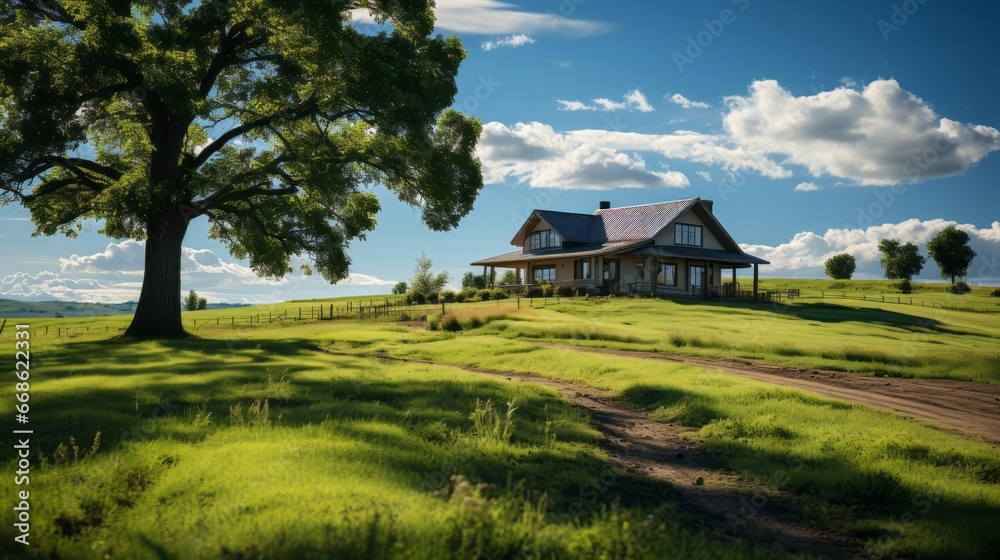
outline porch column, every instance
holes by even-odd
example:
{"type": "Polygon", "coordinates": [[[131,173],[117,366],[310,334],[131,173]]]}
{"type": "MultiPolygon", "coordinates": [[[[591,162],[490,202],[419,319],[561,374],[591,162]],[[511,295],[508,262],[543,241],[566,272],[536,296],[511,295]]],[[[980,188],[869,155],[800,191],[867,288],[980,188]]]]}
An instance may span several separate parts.
{"type": "Polygon", "coordinates": [[[711,272],[711,263],[708,261],[704,261],[704,275],[702,281],[703,293],[703,297],[707,299],[709,297],[710,289],[709,285],[710,285],[712,281],[711,272]]]}
{"type": "Polygon", "coordinates": [[[753,269],[753,298],[755,301],[758,297],[758,264],[754,262],[753,269]]]}
{"type": "Polygon", "coordinates": [[[656,284],[658,271],[658,259],[654,256],[647,259],[648,268],[650,276],[651,290],[650,295],[655,297],[657,294],[656,284]]]}
{"type": "Polygon", "coordinates": [[[489,283],[489,277],[487,274],[487,265],[483,265],[483,272],[484,284],[488,285],[489,283]]]}
{"type": "Polygon", "coordinates": [[[732,288],[733,292],[732,294],[734,297],[739,295],[737,288],[737,269],[735,265],[733,265],[732,272],[732,288]]]}
{"type": "Polygon", "coordinates": [[[495,267],[491,266],[490,269],[490,274],[487,278],[487,282],[488,282],[490,288],[494,288],[495,286],[495,267]]]}

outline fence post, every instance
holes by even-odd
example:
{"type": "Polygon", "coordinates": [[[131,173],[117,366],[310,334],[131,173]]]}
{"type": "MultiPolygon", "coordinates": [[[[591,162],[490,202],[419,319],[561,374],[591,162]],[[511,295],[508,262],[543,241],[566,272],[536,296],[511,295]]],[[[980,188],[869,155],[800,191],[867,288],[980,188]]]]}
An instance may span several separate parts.
{"type": "Polygon", "coordinates": [[[268,313],[269,321],[270,324],[272,321],[272,313],[270,310],[268,313]]]}
{"type": "Polygon", "coordinates": [[[334,305],[332,304],[330,304],[330,311],[329,315],[331,319],[333,318],[334,314],[334,305]]]}
{"type": "Polygon", "coordinates": [[[45,333],[47,336],[48,332],[48,328],[50,327],[46,326],[45,329],[45,333]]]}
{"type": "Polygon", "coordinates": [[[234,328],[235,326],[235,318],[233,315],[231,318],[231,324],[234,328]]]}
{"type": "Polygon", "coordinates": [[[517,308],[520,309],[520,297],[517,297],[517,308]]]}
{"type": "Polygon", "coordinates": [[[302,309],[300,306],[298,309],[298,320],[301,320],[302,318],[302,309]]]}

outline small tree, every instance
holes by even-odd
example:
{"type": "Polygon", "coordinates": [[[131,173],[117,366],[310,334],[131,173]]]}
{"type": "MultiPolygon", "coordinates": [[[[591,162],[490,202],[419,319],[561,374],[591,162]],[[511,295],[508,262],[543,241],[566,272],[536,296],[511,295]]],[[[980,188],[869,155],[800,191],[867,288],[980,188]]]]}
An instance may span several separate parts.
{"type": "Polygon", "coordinates": [[[849,254],[843,253],[834,256],[828,259],[825,264],[825,273],[832,278],[838,280],[850,280],[856,268],[856,262],[855,257],[849,254]]]}
{"type": "Polygon", "coordinates": [[[392,294],[397,295],[401,295],[405,294],[408,290],[408,286],[407,282],[400,281],[394,286],[392,290],[392,294]]]}
{"type": "Polygon", "coordinates": [[[918,247],[913,242],[908,242],[904,245],[894,239],[883,239],[878,247],[883,256],[880,260],[886,279],[910,281],[914,275],[919,274],[926,260],[925,256],[920,255],[918,247]]]}
{"type": "Polygon", "coordinates": [[[207,308],[207,299],[205,298],[199,298],[198,300],[198,304],[197,309],[200,310],[206,310],[207,308]]]}
{"type": "Polygon", "coordinates": [[[499,284],[504,285],[513,285],[518,283],[517,275],[515,271],[511,270],[507,270],[501,277],[499,284]]]}
{"type": "Polygon", "coordinates": [[[477,275],[473,272],[466,272],[462,279],[462,288],[469,288],[484,289],[486,286],[486,281],[484,275],[477,275]]]}
{"type": "Polygon", "coordinates": [[[190,290],[189,293],[185,299],[185,302],[184,306],[186,311],[194,311],[198,309],[199,298],[195,290],[190,290]]]}
{"type": "Polygon", "coordinates": [[[953,226],[949,226],[937,234],[928,244],[927,247],[930,255],[941,269],[942,278],[950,278],[953,285],[956,281],[956,277],[964,277],[967,273],[968,268],[977,253],[969,246],[969,234],[953,226]]]}
{"type": "Polygon", "coordinates": [[[426,297],[440,292],[448,282],[449,277],[447,272],[441,272],[435,275],[431,271],[433,264],[432,260],[424,255],[416,259],[416,265],[413,276],[411,279],[411,291],[426,297]]]}

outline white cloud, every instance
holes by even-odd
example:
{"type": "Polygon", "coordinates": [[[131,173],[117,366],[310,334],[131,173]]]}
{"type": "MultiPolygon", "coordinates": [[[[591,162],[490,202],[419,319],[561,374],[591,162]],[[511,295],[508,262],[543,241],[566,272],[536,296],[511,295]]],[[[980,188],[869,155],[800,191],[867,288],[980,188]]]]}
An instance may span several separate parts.
{"type": "MultiPolygon", "coordinates": [[[[611,25],[605,23],[570,18],[571,10],[560,10],[568,13],[567,15],[557,14],[552,11],[544,13],[522,11],[512,4],[495,0],[437,0],[435,12],[437,28],[466,34],[498,35],[518,33],[552,33],[576,38],[607,33],[613,29],[611,25]]],[[[375,23],[366,9],[357,9],[352,11],[352,21],[375,23]]]]}
{"type": "Polygon", "coordinates": [[[805,166],[814,177],[829,175],[852,180],[862,185],[888,185],[962,174],[988,154],[1000,148],[1000,131],[989,126],[964,124],[938,116],[926,102],[901,88],[896,80],[875,80],[860,91],[847,86],[813,95],[797,97],[773,80],[756,81],[750,87],[750,95],[727,98],[728,111],[724,118],[725,130],[731,140],[746,148],[787,156],[788,162],[805,166]]]}
{"type": "MultiPolygon", "coordinates": [[[[830,229],[821,235],[813,232],[801,232],[793,236],[791,240],[778,246],[754,245],[740,245],[745,251],[770,261],[771,265],[764,268],[766,274],[773,277],[790,276],[824,276],[824,262],[830,257],[839,253],[847,253],[856,257],[857,265],[856,278],[882,278],[882,271],[879,262],[881,255],[877,248],[879,241],[886,238],[894,238],[904,242],[915,242],[920,248],[921,254],[928,256],[926,245],[936,234],[949,225],[954,225],[970,234],[970,245],[978,253],[968,271],[968,280],[986,285],[1000,285],[1000,222],[993,222],[990,228],[979,228],[970,224],[960,224],[942,219],[926,220],[911,219],[903,222],[878,225],[863,229],[859,228],[830,229]]],[[[940,279],[939,268],[929,256],[920,277],[926,279],[940,279]]]]}
{"type": "Polygon", "coordinates": [[[640,90],[636,89],[628,92],[624,95],[622,101],[616,101],[605,98],[598,98],[593,100],[590,105],[580,101],[574,100],[556,100],[562,105],[559,110],[574,111],[586,110],[593,111],[609,111],[630,110],[644,112],[651,112],[655,110],[648,101],[646,97],[640,90]]]}
{"type": "Polygon", "coordinates": [[[522,34],[518,34],[494,40],[486,41],[481,44],[483,51],[490,51],[499,48],[506,47],[516,48],[528,44],[534,44],[536,41],[528,35],[522,34]]]}
{"type": "Polygon", "coordinates": [[[816,184],[812,182],[800,182],[794,189],[794,191],[805,192],[814,192],[822,189],[816,184]]]}
{"type": "Polygon", "coordinates": [[[696,171],[695,173],[700,176],[707,181],[711,182],[712,178],[710,173],[706,171],[696,171]]]}
{"type": "MultiPolygon", "coordinates": [[[[104,251],[90,255],[60,258],[60,272],[44,271],[36,275],[19,272],[0,279],[0,297],[31,300],[56,300],[112,303],[137,300],[141,289],[144,263],[144,243],[130,240],[117,243],[110,243],[104,251]]],[[[182,251],[181,278],[183,290],[194,289],[211,302],[256,303],[302,298],[365,293],[386,292],[382,288],[396,284],[391,280],[383,280],[375,276],[351,272],[348,278],[332,287],[318,275],[306,277],[299,272],[298,265],[308,262],[303,258],[292,257],[293,273],[280,280],[258,277],[250,268],[239,263],[224,260],[210,250],[184,247],[182,251]]]]}
{"type": "Polygon", "coordinates": [[[519,123],[511,128],[495,121],[485,124],[479,147],[479,155],[483,163],[484,180],[488,183],[502,183],[508,176],[534,187],[569,189],[602,190],[618,188],[688,187],[689,183],[687,176],[675,171],[655,171],[648,168],[644,159],[637,154],[627,154],[608,146],[601,146],[577,138],[571,133],[558,133],[550,126],[539,123],[519,123]]]}
{"type": "Polygon", "coordinates": [[[688,99],[679,93],[676,93],[668,99],[673,103],[679,105],[685,109],[696,108],[708,108],[711,106],[707,103],[694,101],[688,99]]]}

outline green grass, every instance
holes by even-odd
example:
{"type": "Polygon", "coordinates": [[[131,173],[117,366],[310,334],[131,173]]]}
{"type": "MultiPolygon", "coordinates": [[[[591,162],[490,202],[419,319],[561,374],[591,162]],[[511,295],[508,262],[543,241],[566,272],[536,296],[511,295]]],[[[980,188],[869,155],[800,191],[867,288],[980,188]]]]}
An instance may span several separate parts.
{"type": "MultiPolygon", "coordinates": [[[[788,305],[621,299],[562,300],[519,311],[512,300],[449,306],[464,323],[457,334],[390,322],[324,321],[224,324],[232,309],[185,313],[185,323],[199,321],[198,338],[164,342],[107,341],[129,317],[32,320],[32,450],[45,456],[32,470],[32,552],[35,557],[118,558],[449,557],[548,557],[767,557],[724,536],[702,532],[698,521],[677,511],[669,487],[614,468],[597,446],[600,438],[581,414],[546,388],[515,382],[495,381],[454,368],[376,358],[385,354],[567,379],[612,391],[660,420],[687,427],[692,444],[709,450],[768,503],[779,502],[807,524],[846,532],[864,541],[868,553],[905,558],[978,558],[1000,549],[1000,450],[888,413],[669,362],[602,356],[534,344],[544,342],[765,360],[802,367],[822,367],[875,375],[952,377],[998,383],[1000,316],[876,302],[800,300],[788,305]],[[317,351],[317,345],[356,355],[344,356],[317,351]]],[[[11,548],[13,511],[0,513],[5,549],[11,548]]],[[[238,310],[245,315],[298,309],[291,303],[238,310]]],[[[0,343],[13,349],[12,320],[0,343]]],[[[0,403],[0,414],[12,414],[13,398],[0,403]]],[[[433,315],[440,306],[424,306],[412,311],[433,315]]]]}
{"type": "MultiPolygon", "coordinates": [[[[768,558],[776,555],[751,549],[728,537],[702,533],[698,521],[677,511],[670,487],[614,468],[596,445],[600,439],[583,414],[547,389],[531,384],[497,381],[452,368],[328,354],[314,349],[315,340],[332,341],[330,334],[342,334],[358,348],[434,338],[392,325],[334,322],[273,328],[217,329],[200,339],[135,343],[99,340],[103,332],[63,339],[35,337],[32,348],[31,421],[34,462],[31,472],[31,549],[13,543],[13,511],[6,507],[1,515],[3,550],[22,557],[107,558],[768,558]]],[[[12,414],[12,397],[0,404],[0,415],[12,414]]],[[[13,477],[6,477],[4,494],[14,494],[13,477]]],[[[0,340],[12,349],[12,338],[5,332],[0,340]]],[[[12,448],[9,434],[2,445],[12,448]]]]}
{"type": "Polygon", "coordinates": [[[464,334],[416,343],[394,343],[379,350],[394,355],[572,380],[612,391],[625,400],[650,410],[652,418],[693,428],[692,441],[719,455],[729,468],[755,483],[770,500],[778,490],[793,493],[791,508],[809,522],[824,528],[837,528],[866,541],[868,554],[928,558],[978,558],[1000,548],[1000,536],[994,529],[1000,514],[1000,451],[988,445],[971,441],[926,424],[885,412],[813,396],[793,390],[682,365],[632,358],[608,358],[566,349],[545,348],[493,336],[464,334]]]}
{"type": "MultiPolygon", "coordinates": [[[[861,299],[863,295],[867,298],[881,301],[884,296],[885,303],[934,307],[932,306],[987,312],[1000,313],[1000,297],[991,297],[994,287],[973,287],[971,292],[964,294],[953,294],[948,291],[950,283],[912,282],[913,290],[911,294],[902,294],[899,288],[899,281],[881,280],[848,280],[844,281],[821,279],[760,279],[760,290],[783,289],[799,289],[803,297],[828,299],[849,298],[861,299]]],[[[750,285],[748,279],[738,279],[743,287],[750,285]]]]}

